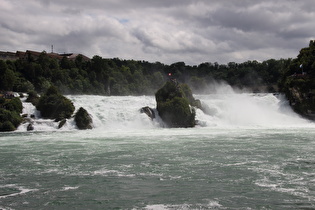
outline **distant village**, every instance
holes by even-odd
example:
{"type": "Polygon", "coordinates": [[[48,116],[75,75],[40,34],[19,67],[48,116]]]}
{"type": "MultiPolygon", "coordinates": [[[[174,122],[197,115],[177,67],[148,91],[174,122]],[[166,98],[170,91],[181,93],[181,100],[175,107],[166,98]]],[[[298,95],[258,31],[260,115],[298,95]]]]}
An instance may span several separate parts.
{"type": "MultiPolygon", "coordinates": [[[[36,59],[43,53],[41,52],[40,52],[28,50],[24,52],[23,51],[9,52],[0,51],[0,60],[18,60],[18,59],[22,60],[26,60],[30,57],[36,59]]],[[[87,61],[91,59],[86,56],[81,54],[71,53],[63,53],[61,54],[52,52],[50,53],[46,53],[47,56],[60,60],[65,57],[69,59],[69,60],[73,60],[79,55],[81,55],[83,59],[83,60],[87,61]]]]}

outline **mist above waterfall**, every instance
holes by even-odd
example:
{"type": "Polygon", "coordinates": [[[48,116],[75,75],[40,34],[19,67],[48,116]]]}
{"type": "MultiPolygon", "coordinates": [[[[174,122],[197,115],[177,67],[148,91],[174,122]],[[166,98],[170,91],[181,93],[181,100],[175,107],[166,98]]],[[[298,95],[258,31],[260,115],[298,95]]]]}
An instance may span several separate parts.
{"type": "Polygon", "coordinates": [[[246,92],[246,90],[235,89],[223,82],[211,84],[210,88],[211,94],[203,95],[197,95],[196,98],[200,99],[208,111],[209,115],[205,115],[203,112],[197,111],[197,118],[206,122],[207,126],[251,126],[257,127],[292,126],[301,126],[309,123],[308,121],[302,118],[295,113],[292,110],[284,96],[280,94],[264,93],[255,94],[246,92]]]}

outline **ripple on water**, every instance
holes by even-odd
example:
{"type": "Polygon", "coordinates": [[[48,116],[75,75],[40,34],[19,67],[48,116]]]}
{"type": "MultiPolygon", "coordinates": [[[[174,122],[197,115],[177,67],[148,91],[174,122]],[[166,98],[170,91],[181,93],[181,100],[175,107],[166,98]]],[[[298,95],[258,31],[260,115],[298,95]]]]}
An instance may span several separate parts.
{"type": "Polygon", "coordinates": [[[6,184],[8,185],[4,185],[0,186],[0,199],[3,198],[11,197],[19,195],[28,193],[29,192],[37,191],[37,189],[28,189],[22,186],[19,186],[15,184],[6,184]]]}

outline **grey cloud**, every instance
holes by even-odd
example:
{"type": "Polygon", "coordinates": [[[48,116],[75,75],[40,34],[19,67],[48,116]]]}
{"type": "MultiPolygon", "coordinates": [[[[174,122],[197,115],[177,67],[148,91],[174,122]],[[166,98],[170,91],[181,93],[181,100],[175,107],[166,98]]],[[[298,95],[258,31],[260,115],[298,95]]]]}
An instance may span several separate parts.
{"type": "Polygon", "coordinates": [[[52,43],[56,46],[56,50],[65,51],[75,51],[92,56],[96,54],[108,57],[117,57],[170,63],[180,61],[192,64],[196,64],[207,61],[225,63],[232,61],[239,62],[245,61],[250,59],[263,60],[271,58],[290,57],[296,56],[300,48],[307,46],[310,39],[314,39],[313,26],[315,2],[311,0],[298,1],[292,0],[266,0],[260,1],[244,0],[240,1],[220,0],[158,0],[92,0],[88,1],[82,0],[71,1],[55,0],[0,0],[0,42],[1,50],[13,51],[18,49],[26,51],[29,46],[36,50],[49,50],[52,43]]]}

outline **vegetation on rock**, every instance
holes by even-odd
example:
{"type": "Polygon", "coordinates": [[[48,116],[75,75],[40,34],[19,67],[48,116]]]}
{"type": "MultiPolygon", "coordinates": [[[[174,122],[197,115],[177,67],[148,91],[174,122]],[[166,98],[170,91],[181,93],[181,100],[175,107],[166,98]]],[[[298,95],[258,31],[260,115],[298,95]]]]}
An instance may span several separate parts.
{"type": "Polygon", "coordinates": [[[30,102],[31,103],[35,106],[37,106],[38,102],[40,98],[36,92],[37,91],[30,91],[28,94],[28,99],[27,97],[26,102],[30,102]]]}
{"type": "Polygon", "coordinates": [[[66,118],[70,118],[71,117],[73,113],[75,108],[72,102],[68,99],[59,93],[58,89],[56,87],[52,86],[46,91],[46,93],[45,94],[41,96],[36,107],[40,112],[42,117],[45,118],[51,119],[55,119],[55,121],[59,121],[66,118]]]}
{"type": "Polygon", "coordinates": [[[14,131],[19,126],[22,121],[22,116],[21,118],[20,114],[22,111],[23,107],[20,98],[16,97],[8,99],[2,98],[0,98],[0,131],[14,131]]]}
{"type": "Polygon", "coordinates": [[[298,113],[307,118],[315,120],[315,41],[310,41],[309,47],[301,49],[299,54],[296,59],[293,60],[285,72],[280,84],[281,91],[285,93],[293,109],[298,113]]]}
{"type": "Polygon", "coordinates": [[[195,111],[190,105],[190,99],[186,95],[183,90],[189,88],[188,86],[184,85],[180,85],[173,81],[168,81],[162,88],[157,91],[155,95],[157,104],[157,109],[160,116],[164,123],[169,127],[195,127],[195,111]]]}

